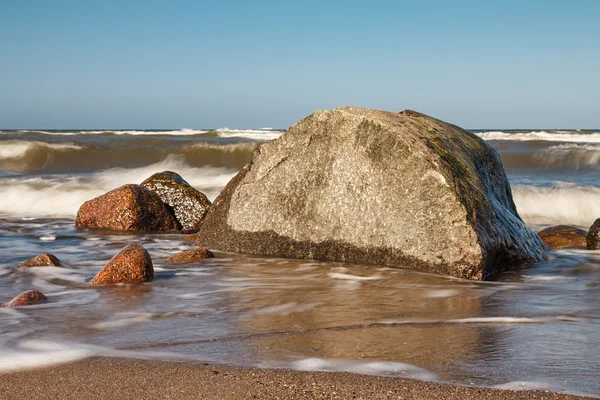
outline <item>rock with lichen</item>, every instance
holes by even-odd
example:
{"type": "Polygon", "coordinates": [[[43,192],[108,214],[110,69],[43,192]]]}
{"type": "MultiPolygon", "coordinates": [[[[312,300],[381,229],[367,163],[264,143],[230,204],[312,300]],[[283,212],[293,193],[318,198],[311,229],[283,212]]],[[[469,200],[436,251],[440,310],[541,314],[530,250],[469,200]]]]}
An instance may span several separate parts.
{"type": "Polygon", "coordinates": [[[600,218],[598,218],[589,229],[586,239],[587,246],[586,246],[588,250],[600,250],[600,218]]]}
{"type": "Polygon", "coordinates": [[[139,185],[127,184],[86,202],[79,208],[76,219],[76,227],[101,228],[117,230],[155,232],[179,230],[181,226],[171,211],[156,194],[139,185]]]}
{"type": "Polygon", "coordinates": [[[132,244],[127,246],[110,260],[95,277],[91,280],[90,284],[95,285],[104,284],[127,283],[140,283],[154,280],[154,272],[152,260],[149,254],[141,245],[136,244],[132,244]]]}
{"type": "Polygon", "coordinates": [[[458,127],[413,111],[396,113],[351,107],[343,107],[328,111],[318,111],[289,128],[281,137],[263,145],[254,152],[253,160],[232,179],[213,203],[198,234],[197,245],[222,250],[281,257],[329,260],[410,268],[478,280],[492,278],[504,270],[518,268],[541,259],[547,248],[536,234],[524,224],[517,212],[499,154],[482,139],[458,127]]]}
{"type": "Polygon", "coordinates": [[[176,219],[180,224],[184,233],[190,233],[197,232],[211,204],[207,197],[201,192],[195,189],[179,175],[171,171],[164,171],[153,175],[140,184],[145,188],[154,193],[166,204],[172,209],[176,219]]]}

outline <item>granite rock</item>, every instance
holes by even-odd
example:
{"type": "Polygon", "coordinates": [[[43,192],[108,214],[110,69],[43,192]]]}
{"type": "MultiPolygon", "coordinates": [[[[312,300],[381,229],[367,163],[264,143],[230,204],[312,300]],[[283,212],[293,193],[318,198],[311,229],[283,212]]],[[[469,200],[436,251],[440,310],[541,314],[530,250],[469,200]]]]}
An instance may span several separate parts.
{"type": "Polygon", "coordinates": [[[119,230],[153,232],[179,230],[181,227],[171,211],[161,200],[157,195],[139,185],[128,184],[85,202],[78,210],[76,221],[76,227],[101,228],[119,230]]]}
{"type": "Polygon", "coordinates": [[[5,307],[19,307],[38,304],[47,302],[48,298],[42,293],[36,290],[30,290],[19,294],[10,301],[10,302],[5,305],[5,307]]]}
{"type": "Polygon", "coordinates": [[[63,265],[57,257],[53,255],[48,253],[44,253],[27,260],[21,263],[18,267],[32,267],[51,266],[55,266],[60,267],[63,265]]]}
{"type": "Polygon", "coordinates": [[[600,250],[600,218],[598,218],[589,229],[586,240],[587,246],[586,246],[588,250],[600,250]]]}
{"type": "Polygon", "coordinates": [[[137,244],[132,244],[127,246],[110,260],[106,265],[92,280],[90,284],[94,285],[103,284],[128,283],[140,283],[154,280],[154,272],[152,260],[148,252],[141,246],[137,244]]]}
{"type": "Polygon", "coordinates": [[[544,229],[538,233],[543,242],[551,248],[554,249],[586,249],[586,238],[587,232],[579,228],[567,225],[559,225],[544,229]]]}
{"type": "Polygon", "coordinates": [[[201,192],[194,188],[179,175],[171,171],[164,171],[153,175],[142,182],[142,186],[154,193],[166,204],[171,208],[184,233],[190,233],[197,232],[211,204],[207,197],[201,192]]]}
{"type": "Polygon", "coordinates": [[[177,254],[165,260],[166,263],[171,264],[189,264],[201,262],[209,258],[213,258],[214,254],[210,250],[206,249],[193,249],[195,250],[185,251],[177,254]]]}
{"type": "Polygon", "coordinates": [[[213,203],[198,234],[197,245],[221,250],[272,256],[340,261],[402,267],[451,275],[474,280],[491,279],[504,270],[518,268],[541,259],[547,248],[535,232],[523,223],[513,202],[511,190],[498,153],[482,139],[458,127],[413,111],[397,113],[350,107],[326,111],[318,111],[289,128],[280,138],[263,145],[254,152],[253,160],[232,179],[213,203]]]}

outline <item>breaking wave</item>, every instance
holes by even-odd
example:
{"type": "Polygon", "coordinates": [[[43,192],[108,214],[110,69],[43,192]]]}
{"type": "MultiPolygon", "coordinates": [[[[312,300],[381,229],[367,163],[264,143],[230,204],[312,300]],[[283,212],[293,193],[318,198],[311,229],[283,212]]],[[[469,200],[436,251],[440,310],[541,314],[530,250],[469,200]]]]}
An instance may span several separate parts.
{"type": "Polygon", "coordinates": [[[521,132],[514,133],[498,131],[493,131],[489,132],[478,132],[474,133],[485,140],[498,140],[521,141],[543,141],[566,142],[596,143],[600,143],[600,132],[584,133],[580,131],[575,131],[571,134],[570,131],[534,131],[525,133],[521,132]]]}
{"type": "Polygon", "coordinates": [[[2,194],[0,198],[0,214],[21,217],[61,217],[74,218],[79,207],[86,201],[125,184],[133,183],[138,184],[156,172],[170,170],[178,173],[193,186],[204,193],[212,200],[217,196],[220,191],[238,171],[222,167],[193,167],[188,165],[180,157],[170,156],[163,161],[150,165],[138,168],[114,168],[89,175],[37,177],[1,178],[2,194]]]}
{"type": "Polygon", "coordinates": [[[569,224],[578,226],[588,229],[600,214],[600,188],[565,184],[551,187],[517,186],[513,187],[513,197],[520,215],[528,225],[537,226],[542,226],[562,224],[569,224]]]}

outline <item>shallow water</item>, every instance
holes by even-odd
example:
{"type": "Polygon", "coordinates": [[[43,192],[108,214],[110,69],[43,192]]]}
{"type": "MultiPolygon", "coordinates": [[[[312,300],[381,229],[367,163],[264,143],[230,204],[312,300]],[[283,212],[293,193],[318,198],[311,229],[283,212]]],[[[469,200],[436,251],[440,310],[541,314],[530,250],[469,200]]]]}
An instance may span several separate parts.
{"type": "MultiPolygon", "coordinates": [[[[123,165],[124,153],[108,159],[105,167],[72,165],[56,156],[40,170],[2,170],[0,207],[0,302],[7,302],[19,292],[34,288],[43,291],[51,300],[47,304],[15,309],[0,308],[0,372],[83,358],[98,354],[317,370],[341,370],[488,386],[542,388],[600,396],[600,362],[595,353],[600,347],[600,252],[574,251],[555,252],[534,267],[504,275],[498,282],[473,282],[407,270],[304,260],[274,259],[216,252],[217,258],[189,267],[172,267],[163,261],[176,252],[193,248],[183,235],[125,234],[74,229],[74,214],[82,201],[125,183],[138,183],[154,172],[171,168],[213,198],[259,144],[260,131],[250,131],[252,137],[208,135],[192,131],[159,135],[93,133],[69,135],[67,139],[58,134],[23,132],[0,134],[0,159],[8,153],[2,147],[11,140],[71,143],[86,150],[91,146],[120,147],[141,137],[131,154],[143,157],[139,165],[123,165]],[[124,246],[134,242],[143,245],[152,255],[157,279],[149,284],[90,288],[86,283],[124,246]],[[67,267],[15,268],[19,263],[41,252],[54,253],[67,267]],[[187,161],[181,154],[195,142],[212,143],[212,155],[203,160],[200,154],[187,161]],[[224,147],[238,145],[249,147],[232,153],[224,147]],[[154,156],[152,146],[159,146],[162,155],[154,156]]],[[[535,227],[547,226],[552,220],[588,227],[600,214],[597,164],[578,163],[541,156],[562,142],[517,139],[490,141],[501,153],[512,184],[517,205],[526,222],[535,227]]],[[[265,141],[278,133],[269,131],[265,141]]]]}

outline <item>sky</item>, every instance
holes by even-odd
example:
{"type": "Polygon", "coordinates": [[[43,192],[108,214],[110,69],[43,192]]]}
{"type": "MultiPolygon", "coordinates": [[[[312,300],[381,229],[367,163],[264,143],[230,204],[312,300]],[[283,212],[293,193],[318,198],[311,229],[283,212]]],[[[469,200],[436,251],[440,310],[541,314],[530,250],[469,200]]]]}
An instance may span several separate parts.
{"type": "Polygon", "coordinates": [[[123,1],[0,0],[0,129],[183,128],[285,128],[316,110],[350,105],[395,111],[413,109],[467,128],[600,128],[600,0],[459,1],[377,1],[330,0],[276,1],[123,1]]]}

